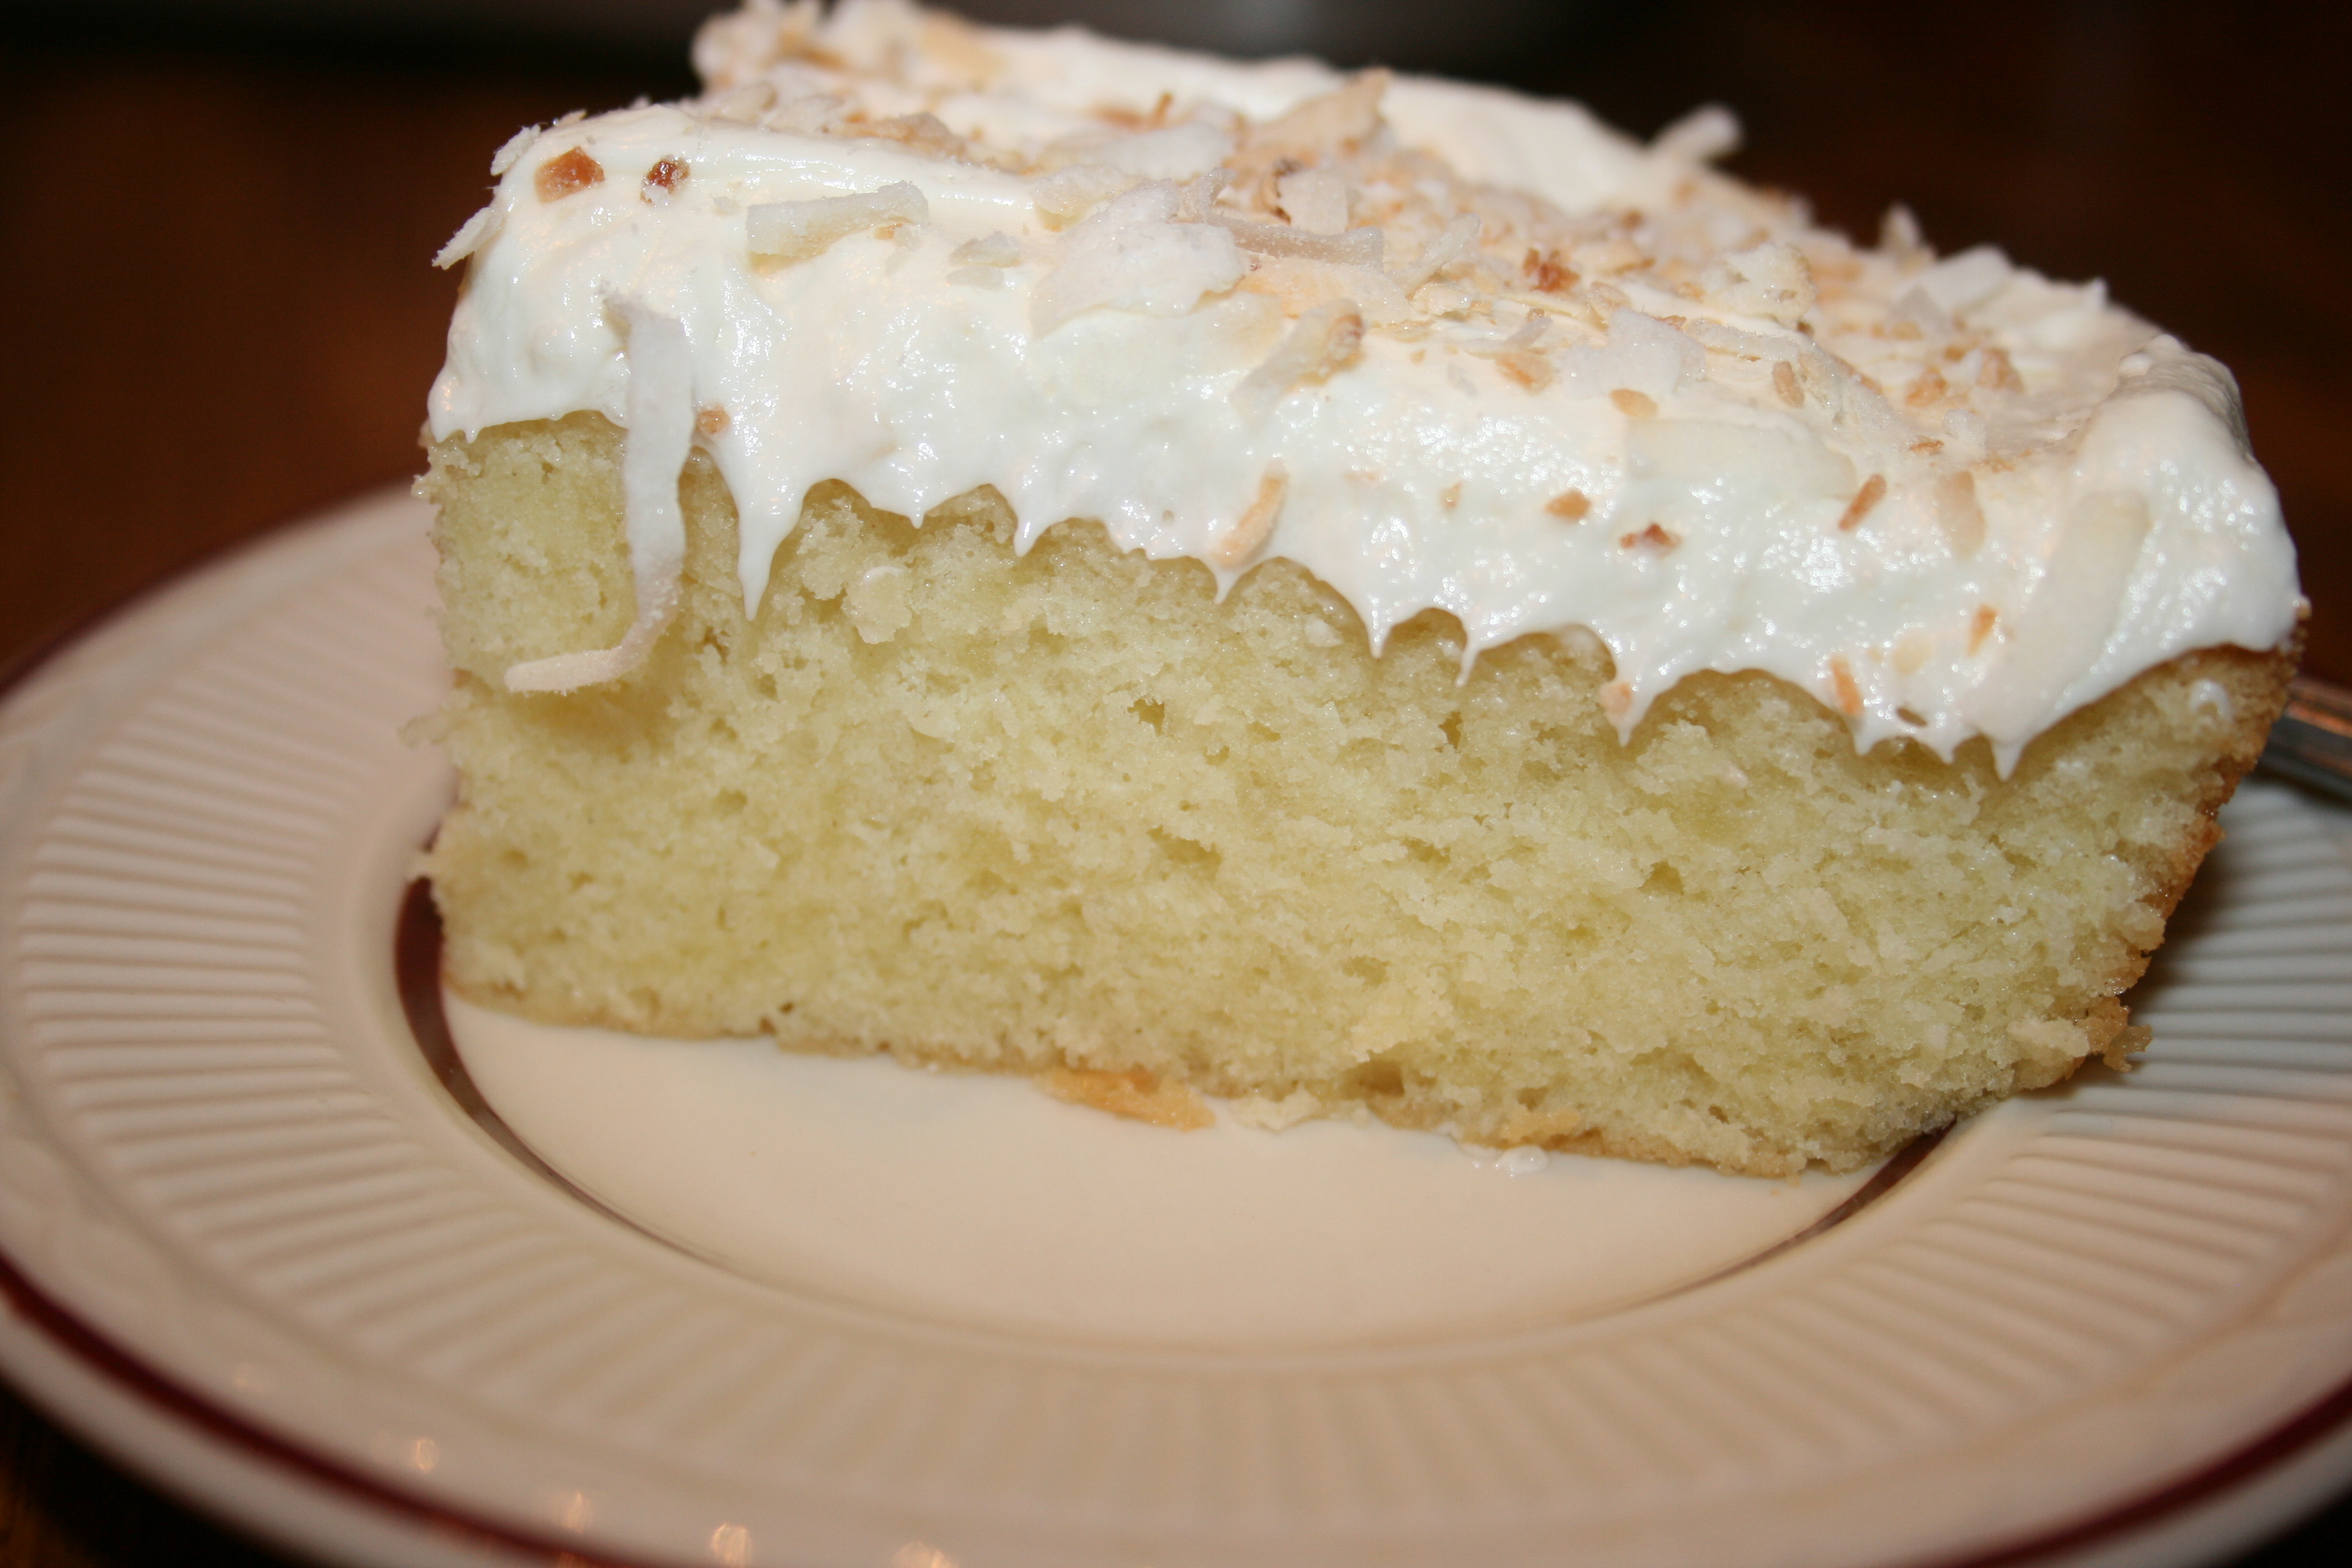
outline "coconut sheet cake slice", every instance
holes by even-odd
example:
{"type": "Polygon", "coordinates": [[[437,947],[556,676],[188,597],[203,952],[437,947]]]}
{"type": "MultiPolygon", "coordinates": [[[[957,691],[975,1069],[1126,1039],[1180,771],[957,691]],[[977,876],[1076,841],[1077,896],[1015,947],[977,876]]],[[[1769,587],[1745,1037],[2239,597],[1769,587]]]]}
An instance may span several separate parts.
{"type": "Polygon", "coordinates": [[[759,5],[708,26],[696,49],[707,96],[526,132],[499,155],[497,195],[443,256],[468,271],[430,423],[452,696],[438,725],[463,784],[430,858],[456,986],[536,1017],[1046,1075],[1062,1093],[1181,1123],[1206,1090],[1264,1126],[1328,1114],[1759,1173],[1854,1165],[1970,1110],[2134,1047],[2122,1005],[2281,700],[2301,603],[2273,491],[2249,456],[2228,374],[2084,287],[2051,282],[1985,247],[1938,259],[1900,217],[1866,250],[1708,167],[1737,132],[1709,110],[1639,146],[1567,103],[1295,61],[1244,66],[1062,32],[1000,32],[873,0],[833,11],[759,5]]]}

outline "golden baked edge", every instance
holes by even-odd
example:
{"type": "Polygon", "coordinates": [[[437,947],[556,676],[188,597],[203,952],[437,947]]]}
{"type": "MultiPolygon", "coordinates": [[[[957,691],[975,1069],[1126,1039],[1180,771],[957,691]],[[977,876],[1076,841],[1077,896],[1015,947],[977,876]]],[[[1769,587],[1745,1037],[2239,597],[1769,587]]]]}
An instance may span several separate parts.
{"type": "Polygon", "coordinates": [[[615,641],[633,614],[618,485],[621,432],[579,414],[436,444],[423,490],[440,506],[442,626],[457,682],[433,728],[460,771],[460,796],[428,856],[452,984],[470,998],[542,1020],[685,1037],[770,1033],[787,1047],[975,1068],[1197,1087],[1262,1125],[1359,1113],[1494,1144],[1528,1143],[1760,1173],[1854,1167],[1956,1118],[2137,1045],[2118,996],[2139,976],[2283,701],[2292,652],[2205,649],[2148,672],[2040,737],[2006,781],[1979,741],[1946,763],[1908,742],[1857,754],[1843,720],[1763,674],[1685,679],[1622,745],[1599,705],[1609,659],[1591,638],[1533,637],[1486,653],[1459,684],[1460,627],[1435,611],[1405,625],[1376,659],[1345,601],[1286,562],[1259,566],[1220,605],[1205,567],[1118,552],[1096,524],[1063,523],[1018,558],[1002,499],[975,490],[910,525],[834,484],[813,490],[753,620],[743,616],[731,498],[698,454],[681,484],[689,531],[684,607],[645,667],[622,681],[563,695],[507,693],[509,664],[615,641]]]}

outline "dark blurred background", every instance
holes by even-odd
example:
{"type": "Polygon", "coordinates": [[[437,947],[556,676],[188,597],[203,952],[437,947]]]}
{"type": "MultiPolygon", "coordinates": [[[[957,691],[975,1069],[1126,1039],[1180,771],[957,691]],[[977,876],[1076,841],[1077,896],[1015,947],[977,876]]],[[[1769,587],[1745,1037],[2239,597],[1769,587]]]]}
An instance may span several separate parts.
{"type": "MultiPolygon", "coordinates": [[[[520,123],[691,90],[685,53],[702,0],[0,0],[0,660],[20,653],[208,552],[417,468],[416,429],[457,285],[426,260],[483,198],[489,154],[520,123]]],[[[1991,241],[2053,276],[2107,279],[2116,299],[2233,366],[2243,386],[2255,447],[2283,491],[2314,606],[2308,665],[2352,679],[2352,6],[2097,0],[1930,6],[1762,0],[1360,3],[992,0],[966,13],[1024,24],[1089,18],[1106,31],[1250,55],[1296,51],[1480,78],[1578,98],[1641,135],[1710,99],[1736,107],[1748,132],[1733,171],[1808,195],[1823,220],[1868,238],[1889,203],[1907,202],[1940,249],[1991,241]]],[[[277,1561],[145,1491],[0,1391],[0,1564],[257,1564],[277,1561]]],[[[2352,1562],[2352,1508],[2342,1506],[2242,1561],[2261,1568],[2352,1562]]]]}

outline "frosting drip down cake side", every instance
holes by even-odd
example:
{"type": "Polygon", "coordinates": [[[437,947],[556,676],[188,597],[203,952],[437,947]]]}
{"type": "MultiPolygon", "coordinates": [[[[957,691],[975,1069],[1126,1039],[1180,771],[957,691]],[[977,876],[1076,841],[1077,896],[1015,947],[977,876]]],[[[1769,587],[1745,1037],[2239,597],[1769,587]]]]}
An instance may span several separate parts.
{"type": "Polygon", "coordinates": [[[1735,132],[1710,111],[1640,147],[1562,103],[1294,61],[1246,67],[1063,33],[1010,34],[877,4],[752,8],[705,28],[706,98],[526,132],[499,154],[498,194],[444,254],[469,268],[431,420],[453,697],[438,723],[463,784],[431,856],[456,985],[533,1016],[1047,1074],[1061,1091],[1181,1122],[1206,1089],[1263,1124],[1359,1110],[1491,1143],[1536,1142],[1765,1172],[1854,1164],[1995,1099],[2131,1047],[2122,1005],[2280,700],[2300,601],[2273,493],[2247,454],[2227,373],[2081,287],[2049,282],[1986,248],[1937,259],[1899,217],[1865,250],[1706,167],[1735,132]]]}

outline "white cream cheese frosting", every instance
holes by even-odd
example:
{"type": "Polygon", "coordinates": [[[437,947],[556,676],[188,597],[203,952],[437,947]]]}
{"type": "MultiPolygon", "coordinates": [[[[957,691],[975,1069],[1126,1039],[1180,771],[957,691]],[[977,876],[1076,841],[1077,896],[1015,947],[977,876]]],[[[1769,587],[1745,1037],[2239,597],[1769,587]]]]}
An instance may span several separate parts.
{"type": "MultiPolygon", "coordinates": [[[[1942,753],[1981,733],[2006,769],[2032,735],[2146,669],[2200,647],[2272,647],[2291,635],[2301,603],[2275,492],[2251,458],[2228,372],[2107,302],[2101,286],[2053,283],[1984,247],[1937,260],[1899,215],[1868,251],[1706,167],[1738,135],[1722,110],[1696,114],[1645,148],[1567,104],[1427,79],[1343,75],[1306,61],[1234,64],[1085,35],[979,29],[889,0],[851,0],[831,14],[761,3],[709,25],[696,48],[708,95],[526,132],[499,153],[496,195],[442,254],[468,267],[429,418],[434,437],[593,409],[654,450],[708,449],[737,498],[747,607],[814,483],[845,479],[877,506],[912,517],[983,484],[1011,502],[1024,547],[1065,518],[1097,519],[1122,547],[1206,562],[1224,584],[1272,556],[1297,562],[1350,601],[1374,640],[1431,607],[1459,618],[1470,658],[1528,633],[1590,631],[1615,660],[1608,703],[1622,731],[1686,673],[1765,669],[1848,715],[1860,745],[1907,734],[1942,753]]],[[[629,517],[645,642],[675,523],[633,478],[629,517]]],[[[586,650],[529,668],[510,684],[562,687],[613,674],[625,650],[586,650]]]]}

